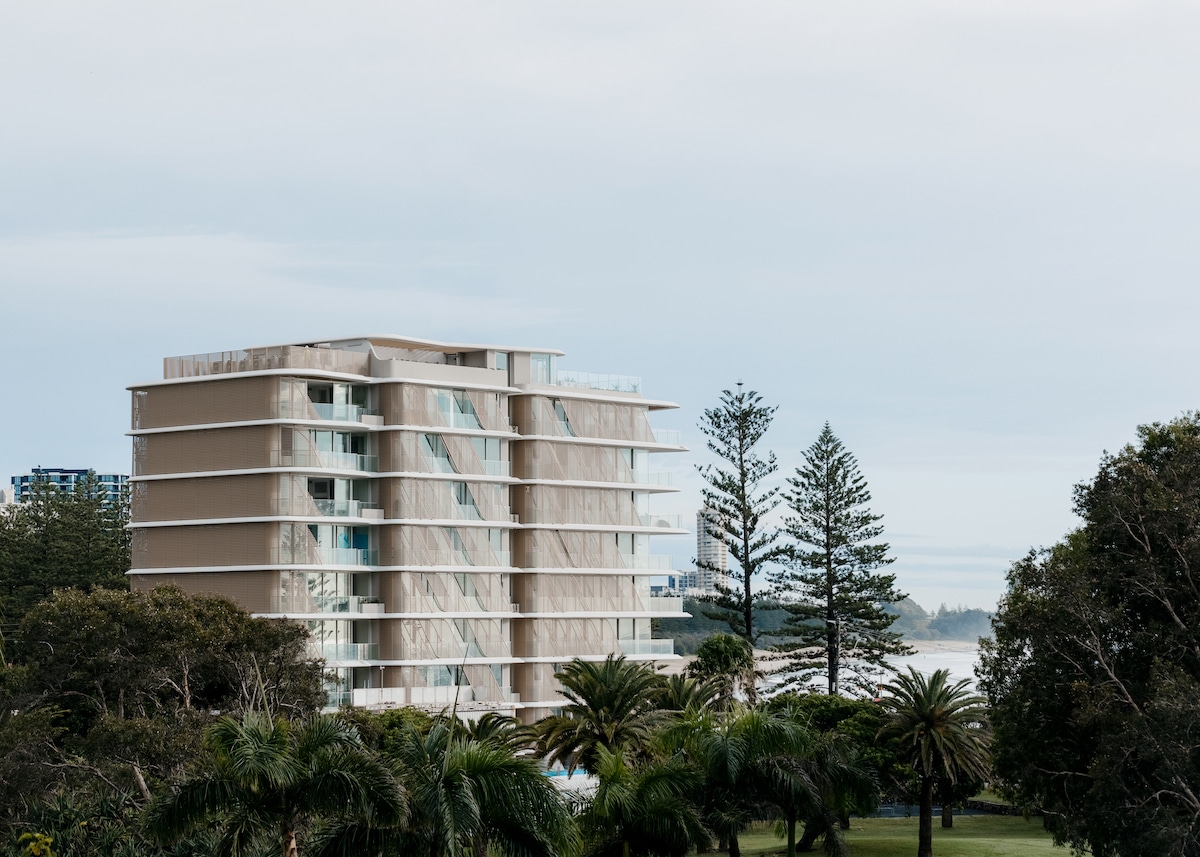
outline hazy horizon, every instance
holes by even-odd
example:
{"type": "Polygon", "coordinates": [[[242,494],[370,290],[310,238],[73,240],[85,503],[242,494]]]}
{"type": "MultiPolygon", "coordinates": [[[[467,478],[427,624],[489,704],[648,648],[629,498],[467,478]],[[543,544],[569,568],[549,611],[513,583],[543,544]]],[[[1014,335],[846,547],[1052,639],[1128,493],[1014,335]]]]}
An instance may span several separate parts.
{"type": "MultiPolygon", "coordinates": [[[[994,608],[1007,567],[1032,547],[1054,543],[1073,527],[1072,486],[1094,475],[1102,453],[1135,439],[1135,426],[1193,409],[1194,333],[1200,120],[1191,106],[1200,57],[1191,44],[1200,9],[1184,2],[1028,0],[803,5],[774,0],[753,4],[378,3],[326,8],[273,2],[182,7],[119,0],[115,4],[9,7],[0,28],[0,87],[9,120],[0,144],[0,278],[11,381],[0,431],[0,479],[39,465],[129,471],[128,385],[161,376],[161,357],[376,332],[448,340],[541,345],[566,351],[563,368],[642,376],[646,395],[680,403],[652,424],[682,430],[692,451],[653,465],[675,471],[679,494],[656,499],[654,510],[693,518],[701,493],[694,466],[706,462],[698,418],[740,379],[780,408],[767,442],[788,475],[826,421],[857,457],[893,549],[898,585],[922,604],[994,608]]],[[[686,565],[695,542],[676,536],[651,547],[686,565]]]]}

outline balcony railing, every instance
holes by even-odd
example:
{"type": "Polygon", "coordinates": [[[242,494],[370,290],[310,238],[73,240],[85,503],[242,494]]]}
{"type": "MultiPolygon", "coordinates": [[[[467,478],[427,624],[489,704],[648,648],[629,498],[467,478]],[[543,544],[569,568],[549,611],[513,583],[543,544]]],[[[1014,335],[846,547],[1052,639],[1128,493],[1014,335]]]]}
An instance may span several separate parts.
{"type": "Polygon", "coordinates": [[[677,514],[664,515],[660,514],[648,513],[650,514],[640,514],[639,517],[642,526],[672,529],[682,529],[682,516],[677,514]]]}
{"type": "Polygon", "coordinates": [[[472,552],[453,550],[442,550],[415,548],[401,550],[395,562],[387,564],[418,567],[426,566],[495,567],[511,567],[511,552],[490,550],[486,551],[472,552]]]}
{"type": "Polygon", "coordinates": [[[629,554],[621,555],[627,569],[643,569],[669,571],[672,566],[672,557],[667,555],[629,554]]]}
{"type": "Polygon", "coordinates": [[[653,656],[674,654],[673,640],[642,639],[644,640],[619,640],[620,648],[623,654],[637,656],[653,656]]]}
{"type": "Polygon", "coordinates": [[[600,556],[589,555],[584,557],[585,561],[554,551],[528,551],[525,557],[526,561],[525,568],[534,569],[544,568],[548,569],[571,568],[592,569],[623,569],[670,570],[672,565],[672,557],[664,555],[632,554],[621,554],[614,551],[600,556]]]}
{"type": "Polygon", "coordinates": [[[379,645],[372,643],[326,643],[318,645],[321,656],[327,660],[343,661],[348,660],[374,660],[379,658],[379,645]]]}
{"type": "Polygon", "coordinates": [[[363,415],[376,415],[377,412],[369,410],[357,405],[324,403],[309,403],[320,420],[336,421],[361,422],[363,415]]]}
{"type": "Polygon", "coordinates": [[[511,464],[509,461],[489,460],[482,460],[478,463],[482,464],[483,473],[490,476],[506,477],[510,476],[511,470],[511,464]]]}
{"type": "Polygon", "coordinates": [[[673,486],[673,473],[666,471],[632,470],[633,482],[640,484],[668,486],[673,486]]]}
{"type": "Polygon", "coordinates": [[[656,443],[667,445],[682,446],[682,432],[678,430],[662,429],[653,429],[654,438],[656,443]]]}
{"type": "Polygon", "coordinates": [[[641,393],[641,378],[632,376],[559,370],[556,374],[555,386],[591,389],[595,390],[632,393],[641,393]]]}
{"type": "Polygon", "coordinates": [[[683,612],[683,598],[672,596],[650,596],[648,599],[648,606],[650,611],[656,613],[679,613],[683,612]]]}
{"type": "Polygon", "coordinates": [[[383,605],[376,596],[318,595],[305,593],[294,595],[277,595],[271,597],[271,612],[278,613],[347,613],[382,612],[383,605]]]}
{"type": "Polygon", "coordinates": [[[331,517],[381,517],[363,513],[381,510],[379,505],[356,500],[332,500],[304,498],[292,499],[276,499],[272,504],[273,514],[283,515],[331,517]]]}
{"type": "Polygon", "coordinates": [[[404,642],[401,646],[403,659],[420,660],[434,660],[511,657],[511,642],[506,638],[476,639],[469,641],[448,639],[420,642],[404,642]]]}
{"type": "Polygon", "coordinates": [[[271,562],[283,564],[371,566],[379,564],[377,552],[373,550],[350,548],[327,548],[303,545],[295,547],[281,547],[273,548],[271,554],[271,562]]]}
{"type": "Polygon", "coordinates": [[[377,456],[328,451],[302,450],[288,451],[273,451],[271,457],[272,467],[296,467],[376,472],[378,468],[377,456]]]}

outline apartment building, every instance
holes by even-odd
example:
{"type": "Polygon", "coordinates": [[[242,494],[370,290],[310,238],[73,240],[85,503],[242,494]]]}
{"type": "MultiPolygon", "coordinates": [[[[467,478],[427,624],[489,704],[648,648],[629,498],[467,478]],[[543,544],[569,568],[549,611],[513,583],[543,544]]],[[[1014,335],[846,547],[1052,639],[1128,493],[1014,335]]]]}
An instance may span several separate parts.
{"type": "Polygon", "coordinates": [[[104,492],[104,496],[109,499],[117,498],[126,487],[128,475],[122,474],[97,474],[94,470],[34,467],[31,473],[15,475],[11,478],[13,502],[21,502],[32,496],[39,486],[49,486],[58,491],[72,492],[90,476],[94,479],[95,488],[104,492]]]}
{"type": "Polygon", "coordinates": [[[461,711],[499,710],[535,720],[562,701],[553,674],[571,658],[600,659],[615,651],[637,660],[673,659],[672,642],[651,638],[652,618],[685,616],[680,599],[650,596],[649,577],[669,569],[669,559],[649,553],[654,534],[684,534],[679,521],[650,513],[654,495],[675,489],[648,465],[651,453],[682,451],[676,433],[654,434],[647,417],[674,404],[642,397],[638,378],[559,372],[555,350],[459,344],[383,336],[263,347],[165,359],[163,379],[132,386],[132,586],[143,589],[170,582],[191,592],[222,592],[255,613],[305,622],[317,651],[340,680],[330,702],[372,706],[413,705],[439,709],[456,703],[461,711]]]}

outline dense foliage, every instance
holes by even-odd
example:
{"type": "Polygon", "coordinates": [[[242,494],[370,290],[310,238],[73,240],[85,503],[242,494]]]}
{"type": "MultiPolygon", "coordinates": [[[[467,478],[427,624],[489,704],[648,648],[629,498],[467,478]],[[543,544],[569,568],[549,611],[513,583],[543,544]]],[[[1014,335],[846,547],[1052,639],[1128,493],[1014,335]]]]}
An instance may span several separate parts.
{"type": "MultiPolygon", "coordinates": [[[[706,526],[710,534],[724,543],[733,562],[728,569],[728,577],[735,585],[728,587],[718,585],[718,592],[704,612],[727,623],[730,630],[754,644],[761,632],[755,625],[754,579],[785,552],[777,542],[780,533],[766,519],[779,504],[779,489],[762,485],[777,469],[775,457],[770,451],[762,458],[756,450],[771,425],[776,408],[764,405],[758,392],[744,390],[739,382],[736,393],[724,390],[718,407],[705,410],[699,427],[707,439],[706,446],[723,463],[700,467],[699,471],[706,484],[701,493],[710,519],[706,526]]],[[[701,563],[709,571],[719,570],[701,563]]]]}
{"type": "Polygon", "coordinates": [[[27,612],[10,647],[11,664],[0,666],[0,824],[15,830],[62,795],[70,795],[74,806],[95,806],[100,799],[121,802],[128,793],[145,800],[178,775],[200,753],[204,732],[218,713],[255,709],[302,718],[324,705],[321,662],[306,658],[307,631],[293,623],[254,618],[222,598],[189,596],[171,587],[150,592],[61,590],[27,612]]]}
{"type": "Polygon", "coordinates": [[[786,532],[792,541],[789,564],[772,575],[773,589],[790,616],[781,631],[789,640],[774,647],[788,656],[778,670],[788,684],[806,685],[813,676],[823,675],[828,693],[870,693],[888,667],[885,658],[910,652],[891,627],[896,617],[884,607],[906,597],[895,589],[895,576],[880,571],[892,562],[887,544],[877,540],[882,534],[881,517],[865,507],[872,497],[853,457],[826,423],[816,441],[804,452],[804,462],[788,480],[786,532]]]}
{"type": "Polygon", "coordinates": [[[1075,507],[1084,524],[1060,544],[1028,555],[1009,570],[1007,591],[994,622],[995,641],[985,643],[980,684],[990,699],[996,733],[995,770],[1021,805],[1042,809],[1058,839],[1098,855],[1200,855],[1200,762],[1197,712],[1200,708],[1200,418],[1191,413],[1172,422],[1140,427],[1137,443],[1104,458],[1094,480],[1077,488],[1075,507]]]}
{"type": "Polygon", "coordinates": [[[130,566],[130,536],[125,526],[128,522],[128,498],[125,493],[110,498],[93,474],[77,482],[74,491],[63,491],[48,483],[34,483],[30,499],[5,507],[0,514],[0,617],[5,638],[10,637],[25,614],[37,603],[49,597],[56,588],[74,587],[83,590],[97,588],[128,589],[125,573],[130,566]]]}

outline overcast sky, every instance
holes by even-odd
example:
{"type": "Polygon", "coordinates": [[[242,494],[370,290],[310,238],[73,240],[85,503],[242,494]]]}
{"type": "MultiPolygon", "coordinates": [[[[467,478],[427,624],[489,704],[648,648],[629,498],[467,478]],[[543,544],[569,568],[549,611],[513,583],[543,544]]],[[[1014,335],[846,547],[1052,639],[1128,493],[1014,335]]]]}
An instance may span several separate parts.
{"type": "MultiPolygon", "coordinates": [[[[210,3],[8,3],[0,12],[0,289],[9,383],[0,430],[0,477],[41,465],[129,471],[128,384],[160,377],[163,356],[369,332],[562,348],[564,368],[642,375],[646,394],[681,404],[654,424],[683,430],[693,452],[665,459],[683,490],[656,507],[691,517],[700,500],[694,465],[707,461],[696,419],[739,379],[780,407],[768,441],[789,473],[826,420],[858,458],[888,532],[900,585],[923,605],[994,606],[1010,561],[1070,530],[1072,485],[1093,475],[1101,453],[1132,440],[1136,426],[1195,408],[1200,138],[1198,4],[1142,0],[870,0],[866,2],[210,3]]],[[[695,543],[679,536],[653,548],[687,564],[695,543]]]]}

